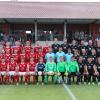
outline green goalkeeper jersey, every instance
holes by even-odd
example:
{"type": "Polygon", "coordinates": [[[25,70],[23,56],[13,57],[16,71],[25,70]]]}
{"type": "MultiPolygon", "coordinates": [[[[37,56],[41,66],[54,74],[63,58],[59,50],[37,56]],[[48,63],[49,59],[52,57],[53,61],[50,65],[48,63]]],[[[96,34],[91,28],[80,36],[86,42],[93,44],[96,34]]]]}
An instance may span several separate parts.
{"type": "Polygon", "coordinates": [[[58,62],[57,65],[57,72],[66,72],[66,62],[64,61],[60,62],[58,62]]]}
{"type": "Polygon", "coordinates": [[[79,72],[79,67],[77,62],[76,61],[72,61],[66,65],[68,66],[66,67],[68,72],[79,72]]]}
{"type": "Polygon", "coordinates": [[[54,62],[47,62],[46,64],[45,71],[47,72],[51,71],[56,72],[56,63],[54,62]]]}

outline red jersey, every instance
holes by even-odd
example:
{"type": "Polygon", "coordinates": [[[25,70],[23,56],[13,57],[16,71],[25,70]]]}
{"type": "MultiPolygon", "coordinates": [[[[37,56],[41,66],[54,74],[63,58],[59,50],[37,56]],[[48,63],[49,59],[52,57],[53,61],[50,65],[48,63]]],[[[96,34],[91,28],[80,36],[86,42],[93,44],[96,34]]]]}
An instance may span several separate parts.
{"type": "Polygon", "coordinates": [[[37,58],[37,57],[36,53],[30,53],[30,58],[34,58],[34,62],[36,62],[37,58]]]}
{"type": "Polygon", "coordinates": [[[9,71],[16,71],[17,62],[16,64],[16,62],[12,62],[10,63],[9,64],[9,71]]]}
{"type": "Polygon", "coordinates": [[[12,56],[14,57],[14,61],[18,63],[19,63],[20,59],[20,55],[18,54],[14,54],[13,52],[12,56]]]}
{"type": "Polygon", "coordinates": [[[20,63],[19,66],[19,71],[22,72],[26,72],[27,66],[28,65],[24,62],[25,63],[20,63]]]}
{"type": "Polygon", "coordinates": [[[12,51],[17,50],[17,54],[20,54],[22,50],[22,47],[20,46],[16,46],[12,49],[14,50],[12,51]]]}
{"type": "Polygon", "coordinates": [[[11,58],[11,54],[5,54],[5,59],[7,63],[10,63],[11,58]]]}
{"type": "Polygon", "coordinates": [[[38,59],[39,62],[39,58],[42,57],[44,61],[45,57],[45,54],[43,52],[39,52],[37,55],[38,59]]]}
{"type": "Polygon", "coordinates": [[[10,54],[12,52],[11,47],[4,47],[3,49],[5,53],[6,53],[6,52],[10,54]]]}
{"type": "Polygon", "coordinates": [[[0,67],[1,71],[7,71],[7,64],[5,63],[1,63],[0,65],[1,69],[0,67]]]}
{"type": "Polygon", "coordinates": [[[26,54],[30,54],[32,47],[30,46],[25,46],[24,49],[26,54]]]}
{"type": "Polygon", "coordinates": [[[34,52],[37,53],[39,52],[39,49],[43,48],[40,46],[35,46],[34,48],[34,52]]]}
{"type": "Polygon", "coordinates": [[[43,51],[45,54],[48,53],[50,46],[45,46],[44,48],[43,46],[43,51]]]}
{"type": "Polygon", "coordinates": [[[24,54],[20,54],[20,59],[23,58],[24,58],[25,61],[27,61],[27,56],[28,56],[25,52],[24,54]]]}
{"type": "Polygon", "coordinates": [[[36,63],[34,62],[29,62],[29,71],[35,71],[36,65],[36,63]]]}

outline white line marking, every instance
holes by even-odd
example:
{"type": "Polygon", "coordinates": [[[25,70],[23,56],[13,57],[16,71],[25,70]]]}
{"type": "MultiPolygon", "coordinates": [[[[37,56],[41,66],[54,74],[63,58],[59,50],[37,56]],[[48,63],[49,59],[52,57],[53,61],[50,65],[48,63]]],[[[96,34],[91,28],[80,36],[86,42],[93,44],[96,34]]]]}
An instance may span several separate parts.
{"type": "Polygon", "coordinates": [[[67,85],[63,84],[63,85],[65,89],[68,93],[72,99],[73,100],[77,100],[77,99],[73,93],[71,91],[67,85]]]}

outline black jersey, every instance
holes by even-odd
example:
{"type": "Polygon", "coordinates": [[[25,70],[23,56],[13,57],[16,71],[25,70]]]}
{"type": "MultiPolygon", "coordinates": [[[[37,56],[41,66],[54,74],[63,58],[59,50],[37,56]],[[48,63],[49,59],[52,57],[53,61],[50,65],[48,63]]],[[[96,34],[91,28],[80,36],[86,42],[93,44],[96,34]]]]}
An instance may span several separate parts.
{"type": "Polygon", "coordinates": [[[83,61],[86,62],[88,57],[87,54],[82,54],[81,56],[83,57],[83,61]]]}
{"type": "Polygon", "coordinates": [[[91,55],[92,54],[91,50],[96,48],[92,45],[90,46],[89,44],[87,47],[87,54],[91,55]]]}
{"type": "Polygon", "coordinates": [[[90,73],[88,74],[93,74],[94,72],[93,68],[94,64],[91,62],[92,63],[88,63],[86,64],[88,72],[90,73]]]}
{"type": "Polygon", "coordinates": [[[45,66],[45,64],[43,63],[41,64],[37,63],[36,68],[37,73],[39,71],[40,71],[44,72],[45,66]]]}
{"type": "Polygon", "coordinates": [[[96,67],[98,72],[100,73],[100,64],[98,63],[96,63],[96,67]]]}
{"type": "Polygon", "coordinates": [[[67,49],[69,48],[68,44],[63,43],[62,45],[61,43],[61,46],[63,50],[63,52],[67,53],[67,49]]]}
{"type": "Polygon", "coordinates": [[[100,56],[100,47],[96,47],[97,58],[98,57],[100,56]]]}
{"type": "Polygon", "coordinates": [[[85,63],[83,62],[79,63],[81,62],[78,62],[79,67],[79,71],[82,75],[84,73],[84,69],[85,63]]]}
{"type": "Polygon", "coordinates": [[[75,50],[79,50],[79,49],[78,45],[72,45],[70,46],[71,48],[72,53],[74,53],[75,50]]]}
{"type": "Polygon", "coordinates": [[[82,53],[82,49],[85,49],[86,51],[86,46],[84,45],[80,45],[79,47],[79,51],[81,55],[82,53]]]}
{"type": "Polygon", "coordinates": [[[91,55],[92,60],[93,58],[93,63],[96,63],[97,55],[95,54],[96,55],[91,55]]]}
{"type": "Polygon", "coordinates": [[[54,44],[56,43],[52,44],[52,48],[54,53],[58,52],[60,45],[58,44],[54,44]]]}

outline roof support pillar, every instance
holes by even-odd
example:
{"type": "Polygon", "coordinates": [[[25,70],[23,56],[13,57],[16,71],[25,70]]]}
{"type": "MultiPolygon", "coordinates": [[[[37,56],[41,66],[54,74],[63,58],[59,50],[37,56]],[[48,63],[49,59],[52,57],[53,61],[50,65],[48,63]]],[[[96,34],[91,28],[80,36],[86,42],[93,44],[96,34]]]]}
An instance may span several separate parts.
{"type": "Polygon", "coordinates": [[[37,20],[35,20],[35,41],[37,41],[37,20]]]}
{"type": "Polygon", "coordinates": [[[64,22],[64,39],[66,39],[66,24],[67,24],[65,20],[64,22]]]}

